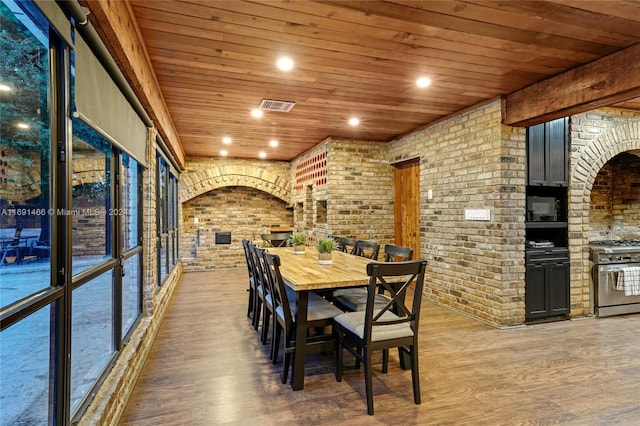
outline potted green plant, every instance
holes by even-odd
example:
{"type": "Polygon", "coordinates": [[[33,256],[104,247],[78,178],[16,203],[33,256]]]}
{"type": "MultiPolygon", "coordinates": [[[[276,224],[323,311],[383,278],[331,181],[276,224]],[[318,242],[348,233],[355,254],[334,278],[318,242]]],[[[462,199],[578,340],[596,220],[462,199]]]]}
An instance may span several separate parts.
{"type": "Polygon", "coordinates": [[[332,259],[331,252],[336,248],[337,244],[336,240],[332,237],[322,237],[315,240],[315,246],[318,251],[318,264],[332,264],[332,259]]]}
{"type": "Polygon", "coordinates": [[[305,252],[306,235],[302,232],[293,232],[289,240],[289,245],[293,246],[294,254],[304,254],[305,252]]]}

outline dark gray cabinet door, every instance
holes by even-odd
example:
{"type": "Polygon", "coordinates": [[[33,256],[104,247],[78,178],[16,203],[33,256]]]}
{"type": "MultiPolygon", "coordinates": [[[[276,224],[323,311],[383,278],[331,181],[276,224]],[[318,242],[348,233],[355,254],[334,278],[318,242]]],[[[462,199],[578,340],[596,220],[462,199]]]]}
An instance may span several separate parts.
{"type": "Polygon", "coordinates": [[[569,260],[564,261],[542,262],[530,263],[526,265],[525,306],[526,318],[530,320],[535,319],[539,319],[568,314],[570,309],[569,268],[569,260]]]}
{"type": "Polygon", "coordinates": [[[549,316],[554,316],[568,314],[570,310],[569,265],[568,259],[567,261],[559,263],[555,263],[547,266],[547,274],[549,302],[548,303],[549,316]]]}
{"type": "Polygon", "coordinates": [[[546,184],[546,163],[545,134],[545,123],[533,126],[532,126],[527,129],[527,143],[528,165],[528,184],[530,185],[541,186],[546,184]]]}
{"type": "Polygon", "coordinates": [[[528,185],[537,186],[567,186],[568,180],[568,118],[562,118],[527,128],[527,147],[528,185]]]}
{"type": "Polygon", "coordinates": [[[540,263],[535,264],[527,264],[526,269],[525,306],[527,320],[528,319],[547,318],[549,314],[547,303],[547,294],[546,273],[544,265],[540,263]]]}
{"type": "Polygon", "coordinates": [[[547,185],[554,186],[567,186],[568,180],[568,119],[564,118],[545,123],[545,131],[546,135],[545,142],[547,147],[546,174],[546,179],[547,185]]]}

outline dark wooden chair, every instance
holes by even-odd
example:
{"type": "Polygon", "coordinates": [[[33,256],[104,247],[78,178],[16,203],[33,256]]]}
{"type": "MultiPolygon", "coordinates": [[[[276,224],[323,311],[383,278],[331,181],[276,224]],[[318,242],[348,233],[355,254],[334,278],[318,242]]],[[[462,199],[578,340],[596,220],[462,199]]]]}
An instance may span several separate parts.
{"type": "Polygon", "coordinates": [[[412,260],[414,251],[413,248],[409,247],[402,246],[390,244],[386,244],[384,247],[384,261],[386,262],[405,261],[412,260]]]}
{"type": "MultiPolygon", "coordinates": [[[[365,309],[367,297],[367,288],[359,287],[357,288],[335,290],[333,294],[333,300],[334,304],[343,310],[348,311],[356,311],[365,309]]],[[[384,248],[384,258],[385,262],[407,261],[412,260],[413,254],[413,248],[395,245],[386,244],[384,248]]],[[[376,298],[377,303],[386,304],[388,297],[384,295],[384,288],[379,288],[379,294],[376,298]]]]}
{"type": "MultiPolygon", "coordinates": [[[[274,326],[271,355],[273,363],[277,363],[281,334],[284,334],[284,347],[283,366],[281,382],[286,384],[291,358],[295,350],[295,344],[294,340],[296,328],[295,318],[296,314],[296,302],[290,299],[296,295],[288,293],[280,272],[280,256],[265,252],[264,258],[267,269],[267,275],[274,289],[273,295],[275,307],[274,318],[274,326]]],[[[331,350],[335,344],[333,333],[323,333],[324,328],[333,324],[333,318],[337,315],[343,314],[340,310],[324,299],[311,292],[308,302],[307,323],[309,330],[316,330],[314,334],[308,333],[306,351],[310,353],[331,350]]]]}
{"type": "Polygon", "coordinates": [[[419,376],[418,333],[426,260],[404,262],[374,263],[367,264],[367,273],[370,277],[367,296],[366,310],[362,311],[350,312],[339,315],[334,318],[334,329],[337,341],[336,358],[336,381],[341,382],[343,374],[343,349],[347,349],[365,368],[365,384],[368,415],[374,415],[372,379],[372,352],[382,350],[382,373],[386,374],[388,370],[389,349],[397,347],[401,353],[408,357],[412,375],[414,401],[417,405],[421,403],[419,376]],[[382,307],[375,302],[380,285],[391,295],[389,301],[382,307]],[[401,296],[415,282],[414,294],[410,305],[406,304],[401,296]],[[387,284],[392,281],[396,284],[401,278],[405,278],[400,288],[387,284]],[[397,312],[393,312],[394,306],[398,308],[397,312]]]}
{"type": "Polygon", "coordinates": [[[264,255],[267,249],[255,247],[254,252],[255,273],[260,284],[257,289],[258,299],[258,303],[261,304],[261,329],[260,334],[262,344],[267,344],[271,320],[274,311],[273,294],[273,290],[264,261],[264,255]]]}
{"type": "Polygon", "coordinates": [[[262,254],[260,253],[265,250],[258,247],[254,244],[249,244],[250,254],[252,258],[253,274],[256,290],[255,288],[256,294],[254,300],[253,315],[252,322],[255,330],[258,331],[262,323],[263,330],[264,328],[264,322],[261,323],[261,319],[264,315],[264,303],[266,295],[268,291],[265,286],[265,280],[261,258],[262,254]]]}
{"type": "Polygon", "coordinates": [[[339,250],[346,253],[354,254],[355,252],[356,239],[344,237],[335,237],[338,247],[339,250]]]}
{"type": "Polygon", "coordinates": [[[287,243],[291,237],[291,232],[280,232],[274,233],[261,234],[262,239],[265,247],[283,247],[287,245],[287,243]]]}
{"type": "Polygon", "coordinates": [[[253,258],[250,252],[249,245],[251,241],[244,239],[242,241],[248,273],[249,278],[248,281],[248,296],[247,317],[252,318],[254,309],[256,294],[256,285],[254,277],[254,273],[253,258]]]}
{"type": "Polygon", "coordinates": [[[378,257],[380,248],[380,244],[376,242],[371,241],[357,240],[356,243],[354,253],[355,255],[368,258],[374,260],[378,260],[378,257]]]}

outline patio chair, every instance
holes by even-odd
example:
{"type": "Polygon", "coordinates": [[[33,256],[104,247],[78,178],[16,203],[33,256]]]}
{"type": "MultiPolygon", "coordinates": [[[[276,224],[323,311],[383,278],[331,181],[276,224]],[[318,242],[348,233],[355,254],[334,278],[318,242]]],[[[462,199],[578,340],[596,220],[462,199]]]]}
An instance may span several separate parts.
{"type": "Polygon", "coordinates": [[[17,238],[17,228],[2,228],[0,231],[0,250],[1,252],[0,267],[5,264],[7,256],[12,253],[16,259],[14,263],[18,261],[19,257],[19,252],[17,238]]]}

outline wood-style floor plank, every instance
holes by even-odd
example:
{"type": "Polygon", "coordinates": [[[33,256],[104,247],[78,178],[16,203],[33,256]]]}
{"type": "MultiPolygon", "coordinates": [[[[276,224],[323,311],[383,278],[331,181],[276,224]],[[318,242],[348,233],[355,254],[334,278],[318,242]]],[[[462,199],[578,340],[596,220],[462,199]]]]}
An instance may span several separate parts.
{"type": "Polygon", "coordinates": [[[373,379],[375,414],[372,418],[366,414],[363,371],[346,366],[342,383],[335,382],[333,354],[320,354],[308,357],[304,390],[293,392],[288,384],[280,384],[281,363],[273,366],[268,358],[269,346],[262,346],[246,315],[246,269],[184,274],[120,424],[125,425],[213,425],[228,424],[329,425],[347,423],[351,425],[387,424],[418,425],[640,425],[640,315],[556,322],[499,330],[425,301],[423,307],[420,344],[422,405],[413,404],[410,372],[399,369],[396,352],[392,356],[388,374],[382,375],[378,364],[373,379]]]}

